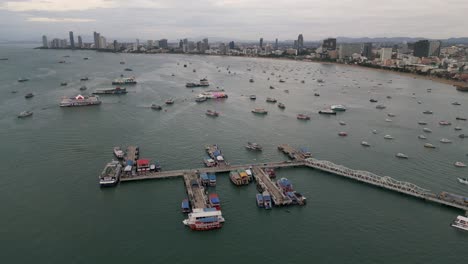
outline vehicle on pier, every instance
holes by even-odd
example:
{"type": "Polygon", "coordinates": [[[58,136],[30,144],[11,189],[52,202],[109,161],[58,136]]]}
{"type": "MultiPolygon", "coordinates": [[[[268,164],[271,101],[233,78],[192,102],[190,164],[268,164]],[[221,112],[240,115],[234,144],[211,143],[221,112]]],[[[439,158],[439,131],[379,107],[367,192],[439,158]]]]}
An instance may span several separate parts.
{"type": "Polygon", "coordinates": [[[123,150],[122,151],[121,147],[117,146],[115,148],[114,146],[113,152],[115,156],[119,159],[123,159],[125,154],[123,150]]]}
{"type": "Polygon", "coordinates": [[[183,220],[184,225],[189,226],[192,230],[203,231],[217,229],[221,228],[225,220],[222,216],[222,212],[213,208],[197,208],[193,209],[192,213],[189,213],[187,219],[183,220]]]}
{"type": "Polygon", "coordinates": [[[453,222],[451,225],[453,227],[467,231],[468,231],[468,217],[461,216],[457,216],[457,217],[453,222]]]}
{"type": "Polygon", "coordinates": [[[181,205],[181,209],[183,213],[189,213],[191,211],[188,199],[183,199],[181,205]]]}
{"type": "Polygon", "coordinates": [[[212,208],[216,208],[216,210],[221,210],[220,201],[220,200],[217,194],[216,193],[212,193],[210,195],[209,193],[209,198],[210,206],[211,204],[212,208]]]}
{"type": "Polygon", "coordinates": [[[268,191],[264,191],[262,194],[262,196],[264,204],[264,208],[268,210],[271,209],[272,209],[272,201],[270,193],[268,191]]]}
{"type": "Polygon", "coordinates": [[[121,164],[117,161],[112,161],[106,165],[99,177],[99,181],[100,187],[110,187],[114,186],[118,183],[120,179],[121,169],[122,168],[121,164]]]}
{"type": "Polygon", "coordinates": [[[257,206],[261,208],[265,207],[264,206],[264,204],[263,195],[259,193],[257,195],[256,193],[256,198],[257,206]]]}

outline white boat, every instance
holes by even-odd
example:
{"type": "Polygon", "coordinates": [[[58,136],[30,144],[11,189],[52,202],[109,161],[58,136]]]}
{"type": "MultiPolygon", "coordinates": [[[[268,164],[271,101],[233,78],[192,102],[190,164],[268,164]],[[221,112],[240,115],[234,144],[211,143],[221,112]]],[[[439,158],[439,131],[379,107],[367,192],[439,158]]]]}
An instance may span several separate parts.
{"type": "Polygon", "coordinates": [[[465,164],[461,162],[458,161],[453,164],[457,167],[466,167],[466,164],[465,164]]]}
{"type": "Polygon", "coordinates": [[[392,122],[392,120],[387,118],[387,119],[384,120],[387,122],[392,122]]]}
{"type": "Polygon", "coordinates": [[[220,210],[216,210],[216,208],[195,208],[192,212],[188,214],[188,219],[183,220],[183,224],[189,226],[193,230],[208,230],[217,229],[222,227],[222,223],[225,221],[220,210]]]}
{"type": "Polygon", "coordinates": [[[372,132],[373,134],[377,134],[379,132],[377,130],[373,130],[372,132]]]}
{"type": "Polygon", "coordinates": [[[23,118],[28,117],[33,115],[33,112],[31,111],[22,111],[22,112],[18,114],[18,118],[23,118]]]}
{"type": "Polygon", "coordinates": [[[466,178],[458,178],[458,181],[463,184],[467,184],[468,186],[468,179],[466,178]]]}
{"type": "Polygon", "coordinates": [[[384,139],[392,139],[394,138],[390,135],[386,135],[385,134],[384,139]]]}
{"type": "Polygon", "coordinates": [[[425,132],[430,133],[433,131],[431,129],[427,128],[423,128],[424,133],[425,132]]]}
{"type": "Polygon", "coordinates": [[[396,157],[403,159],[408,159],[408,156],[402,153],[398,153],[397,152],[396,157]]]}
{"type": "Polygon", "coordinates": [[[439,140],[441,141],[439,142],[444,143],[451,143],[452,141],[446,138],[443,138],[439,140]]]}
{"type": "Polygon", "coordinates": [[[425,143],[427,144],[424,144],[424,147],[429,148],[437,148],[435,146],[429,143],[425,143]]]}
{"type": "Polygon", "coordinates": [[[117,161],[113,161],[109,163],[108,163],[104,169],[99,177],[99,183],[101,187],[109,187],[114,186],[119,182],[122,165],[117,161]]]}
{"type": "Polygon", "coordinates": [[[332,105],[330,108],[331,110],[336,111],[346,111],[346,107],[342,105],[332,105]]]}
{"type": "Polygon", "coordinates": [[[453,222],[451,225],[453,227],[467,231],[468,231],[468,217],[461,216],[457,216],[457,217],[453,222]]]}
{"type": "Polygon", "coordinates": [[[124,158],[124,154],[125,154],[123,150],[120,150],[122,149],[118,146],[114,147],[113,151],[115,156],[120,159],[124,158]]]}
{"type": "Polygon", "coordinates": [[[361,145],[366,147],[370,147],[370,144],[368,142],[364,141],[363,142],[362,140],[361,145]]]}
{"type": "Polygon", "coordinates": [[[419,135],[418,138],[421,139],[427,139],[427,137],[423,135],[419,135]]]}
{"type": "Polygon", "coordinates": [[[345,125],[347,124],[343,121],[339,121],[339,124],[341,125],[345,125]]]}

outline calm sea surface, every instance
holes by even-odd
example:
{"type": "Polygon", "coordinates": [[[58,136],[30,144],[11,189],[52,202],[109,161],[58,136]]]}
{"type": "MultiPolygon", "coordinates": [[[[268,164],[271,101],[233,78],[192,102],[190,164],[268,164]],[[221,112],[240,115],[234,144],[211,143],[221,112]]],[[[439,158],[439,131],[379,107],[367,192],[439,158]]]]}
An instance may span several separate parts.
{"type": "Polygon", "coordinates": [[[0,248],[2,263],[337,263],[461,263],[467,260],[468,234],[448,226],[461,212],[309,169],[286,169],[278,171],[278,177],[286,177],[309,199],[305,207],[275,208],[268,212],[255,207],[255,185],[238,188],[231,184],[227,174],[219,174],[216,191],[220,196],[226,223],[222,229],[209,232],[193,232],[183,225],[179,202],[186,196],[182,179],[160,180],[122,184],[116,188],[101,190],[96,180],[106,162],[111,161],[113,146],[139,145],[143,156],[160,162],[164,170],[201,167],[205,144],[218,143],[230,164],[286,160],[285,156],[275,149],[280,142],[309,148],[314,157],[411,182],[436,192],[445,191],[468,195],[468,186],[457,183],[457,177],[467,177],[468,169],[454,167],[454,161],[468,162],[468,140],[458,139],[458,133],[468,133],[468,122],[455,120],[455,116],[468,116],[468,94],[458,92],[451,86],[387,73],[343,66],[263,59],[173,55],[142,55],[99,53],[88,51],[33,50],[29,47],[0,46],[0,57],[8,57],[9,61],[0,61],[0,203],[0,248]],[[102,96],[102,106],[64,109],[58,106],[61,96],[75,96],[83,84],[89,93],[98,88],[107,88],[120,74],[135,75],[140,84],[128,88],[129,94],[122,96],[102,96]],[[207,76],[213,87],[225,88],[229,99],[196,103],[193,99],[201,89],[186,89],[184,83],[197,81],[207,76]],[[349,110],[336,116],[318,116],[317,111],[333,104],[344,104],[349,110]],[[152,103],[162,104],[167,98],[175,98],[175,104],[159,112],[149,109],[152,103]],[[248,140],[264,145],[263,153],[247,152],[244,147],[248,140]],[[432,131],[426,141],[417,138],[423,131],[416,121],[426,121],[432,131]],[[265,102],[266,97],[273,97],[286,105],[285,111],[265,102]],[[254,116],[250,111],[258,106],[269,110],[268,116],[254,116]],[[33,118],[19,119],[15,115],[24,110],[34,110],[33,118]],[[311,120],[303,123],[295,118],[298,113],[311,114],[311,120]],[[220,117],[215,119],[203,114],[208,108],[220,112],[220,117]],[[369,98],[377,99],[388,108],[377,110],[369,98]],[[405,161],[394,157],[399,151],[411,157],[405,161]],[[438,126],[440,120],[452,121],[452,126],[438,126]],[[423,148],[425,142],[436,144],[437,149],[423,148]],[[391,123],[385,121],[389,112],[396,114],[391,123]],[[23,95],[32,91],[36,96],[28,101],[23,95]],[[452,144],[440,144],[440,138],[452,139],[452,144]],[[359,144],[364,140],[373,145],[366,149],[359,144]],[[340,131],[348,131],[349,137],[338,137],[340,131]],[[16,82],[21,77],[31,78],[30,82],[16,82]],[[248,100],[249,94],[257,94],[257,101],[248,100]],[[423,110],[433,110],[433,115],[422,115],[423,110]],[[386,134],[392,135],[395,140],[384,140],[386,134]],[[80,77],[90,77],[88,82],[80,82],[80,77]],[[314,79],[324,79],[323,87],[314,79]],[[454,131],[455,126],[462,127],[463,131],[454,131]],[[461,106],[451,105],[455,101],[461,102],[461,106]],[[347,126],[340,126],[339,121],[347,122],[347,126]],[[123,72],[128,66],[134,72],[123,72]],[[68,82],[68,86],[60,86],[60,82],[68,82]]]}

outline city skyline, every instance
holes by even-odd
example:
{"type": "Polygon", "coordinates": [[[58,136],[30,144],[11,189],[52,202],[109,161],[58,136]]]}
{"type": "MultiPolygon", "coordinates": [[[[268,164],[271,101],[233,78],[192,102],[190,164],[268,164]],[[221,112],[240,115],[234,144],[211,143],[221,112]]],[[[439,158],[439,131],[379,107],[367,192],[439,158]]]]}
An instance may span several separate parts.
{"type": "Polygon", "coordinates": [[[304,34],[304,41],[317,41],[332,36],[361,37],[396,37],[403,36],[436,39],[467,36],[463,23],[463,10],[468,9],[468,2],[457,0],[449,0],[442,5],[437,1],[413,1],[409,3],[397,0],[390,3],[386,2],[377,3],[367,0],[360,0],[351,2],[329,1],[325,3],[320,1],[298,1],[293,4],[282,0],[274,3],[262,0],[247,1],[243,0],[202,0],[195,3],[187,3],[177,0],[169,2],[165,1],[137,0],[130,3],[119,0],[85,0],[80,2],[51,0],[45,2],[38,0],[0,1],[0,24],[4,25],[0,30],[3,40],[26,40],[37,39],[37,32],[52,36],[73,30],[75,32],[105,32],[111,39],[122,38],[158,39],[165,38],[172,40],[186,38],[225,38],[230,37],[236,40],[258,40],[261,36],[267,41],[276,40],[297,40],[297,32],[304,34]]]}

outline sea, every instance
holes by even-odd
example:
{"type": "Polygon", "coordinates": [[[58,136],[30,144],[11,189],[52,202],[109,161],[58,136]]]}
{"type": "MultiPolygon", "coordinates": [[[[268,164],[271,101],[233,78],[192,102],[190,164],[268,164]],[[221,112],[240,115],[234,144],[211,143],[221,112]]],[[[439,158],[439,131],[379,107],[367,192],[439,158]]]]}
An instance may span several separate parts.
{"type": "Polygon", "coordinates": [[[0,209],[0,255],[3,263],[340,263],[464,263],[468,258],[468,233],[451,227],[451,221],[465,212],[392,192],[308,168],[277,169],[277,178],[287,177],[296,189],[307,197],[307,206],[276,207],[269,211],[256,207],[256,185],[237,187],[232,184],[227,173],[217,174],[217,186],[207,191],[219,194],[225,223],[220,230],[201,232],[192,231],[181,223],[186,218],[179,206],[186,195],[182,178],[123,183],[114,188],[100,189],[97,178],[107,162],[113,159],[113,146],[140,146],[141,156],[160,163],[163,170],[202,168],[206,144],[218,144],[230,164],[246,164],[288,160],[278,149],[279,143],[308,148],[314,158],[412,183],[436,193],[446,191],[468,197],[468,186],[459,183],[456,178],[467,178],[468,168],[454,167],[456,161],[468,163],[468,139],[459,139],[458,134],[468,133],[468,121],[457,121],[456,116],[468,117],[468,93],[457,92],[453,86],[391,73],[341,65],[256,58],[164,54],[120,54],[75,50],[42,50],[24,45],[0,45],[0,57],[9,58],[0,62],[0,209]],[[127,88],[130,93],[119,96],[101,96],[102,105],[76,108],[59,108],[60,98],[92,93],[95,89],[112,87],[111,81],[121,75],[136,77],[138,84],[127,88]],[[193,99],[205,89],[225,89],[229,98],[196,103],[193,99]],[[320,116],[317,111],[342,103],[348,110],[335,116],[320,116]],[[210,81],[210,88],[185,88],[186,82],[196,82],[205,77],[210,81]],[[244,147],[248,141],[263,145],[263,152],[250,152],[244,147]],[[269,96],[285,104],[285,110],[265,101],[269,96]],[[34,111],[33,117],[20,119],[16,115],[25,110],[34,111]],[[265,108],[269,114],[261,116],[250,113],[253,108],[265,108]],[[207,109],[220,112],[218,119],[204,115],[207,109]],[[311,115],[311,121],[301,121],[295,117],[300,113],[311,115]],[[162,111],[151,110],[151,104],[163,104],[162,111]],[[405,153],[409,159],[397,159],[395,153],[405,153]],[[452,122],[451,126],[439,126],[441,120],[452,122]],[[436,149],[423,148],[424,143],[432,143],[436,149]],[[176,102],[172,105],[163,105],[170,97],[176,102]],[[30,99],[23,98],[29,91],[36,95],[30,99]],[[451,139],[452,143],[442,144],[441,138],[451,139]],[[432,133],[423,133],[423,127],[431,128],[432,133]],[[347,137],[337,136],[340,131],[349,133],[347,137]],[[366,141],[372,146],[363,148],[361,141],[366,141]],[[426,134],[427,140],[417,139],[420,134],[426,134]],[[18,82],[18,78],[30,78],[28,82],[18,82]],[[376,109],[377,104],[385,105],[386,109],[376,109]],[[426,110],[434,111],[432,115],[422,114],[426,110]],[[250,100],[249,95],[256,95],[257,101],[250,100]],[[428,122],[425,126],[418,125],[418,121],[428,122]],[[394,140],[383,139],[390,134],[394,140]]]}

